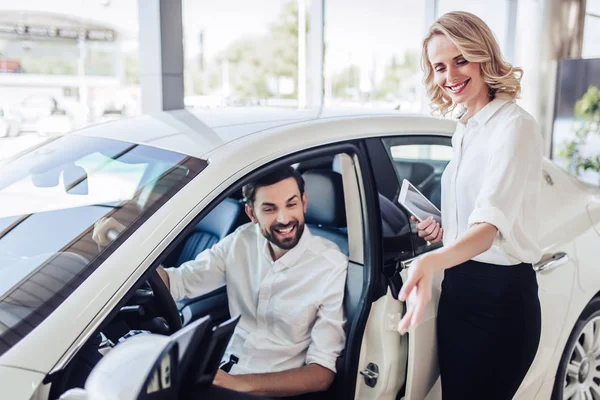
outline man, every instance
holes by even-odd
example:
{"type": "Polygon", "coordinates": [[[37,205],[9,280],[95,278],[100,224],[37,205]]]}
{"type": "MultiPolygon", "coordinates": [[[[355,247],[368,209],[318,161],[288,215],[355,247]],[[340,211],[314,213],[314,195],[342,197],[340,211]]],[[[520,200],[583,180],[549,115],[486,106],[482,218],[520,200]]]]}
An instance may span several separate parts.
{"type": "Polygon", "coordinates": [[[196,297],[222,286],[227,285],[230,314],[241,316],[223,360],[229,372],[219,370],[214,381],[215,385],[228,389],[262,396],[285,397],[326,390],[333,381],[336,371],[335,362],[345,346],[343,300],[348,260],[331,241],[312,235],[304,222],[308,201],[302,176],[292,167],[286,167],[245,185],[243,189],[246,213],[252,222],[242,226],[214,246],[178,268],[158,269],[159,274],[176,300],[186,297],[196,297]]]}

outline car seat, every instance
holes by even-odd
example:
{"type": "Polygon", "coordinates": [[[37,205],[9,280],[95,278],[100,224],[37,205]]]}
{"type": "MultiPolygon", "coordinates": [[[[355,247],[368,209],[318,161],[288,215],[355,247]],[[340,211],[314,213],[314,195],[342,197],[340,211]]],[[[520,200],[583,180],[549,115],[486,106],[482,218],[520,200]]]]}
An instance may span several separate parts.
{"type": "Polygon", "coordinates": [[[201,252],[208,249],[228,235],[233,232],[238,225],[238,221],[243,211],[243,205],[241,201],[231,198],[226,198],[212,210],[195,226],[193,230],[185,239],[167,258],[164,263],[167,266],[179,266],[183,263],[194,259],[201,252]]]}

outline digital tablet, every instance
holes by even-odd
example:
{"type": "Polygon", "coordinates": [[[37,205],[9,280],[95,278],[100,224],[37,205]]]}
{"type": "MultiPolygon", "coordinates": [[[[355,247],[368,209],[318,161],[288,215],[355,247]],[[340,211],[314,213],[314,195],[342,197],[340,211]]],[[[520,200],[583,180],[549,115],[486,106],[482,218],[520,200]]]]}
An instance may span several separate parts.
{"type": "Polygon", "coordinates": [[[421,222],[431,216],[441,225],[441,211],[422,194],[407,179],[403,179],[402,185],[398,202],[421,222]]]}

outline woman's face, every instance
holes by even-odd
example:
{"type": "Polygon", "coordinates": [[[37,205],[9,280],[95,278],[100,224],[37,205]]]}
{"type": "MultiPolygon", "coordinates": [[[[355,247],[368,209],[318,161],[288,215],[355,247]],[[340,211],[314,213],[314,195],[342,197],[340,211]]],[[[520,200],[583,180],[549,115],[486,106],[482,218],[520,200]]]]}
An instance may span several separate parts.
{"type": "Polygon", "coordinates": [[[469,62],[462,55],[458,49],[446,35],[438,34],[433,36],[428,45],[427,49],[429,61],[434,71],[434,82],[446,93],[449,95],[455,104],[463,104],[469,109],[480,100],[488,98],[488,88],[481,74],[481,70],[480,63],[469,62]]]}

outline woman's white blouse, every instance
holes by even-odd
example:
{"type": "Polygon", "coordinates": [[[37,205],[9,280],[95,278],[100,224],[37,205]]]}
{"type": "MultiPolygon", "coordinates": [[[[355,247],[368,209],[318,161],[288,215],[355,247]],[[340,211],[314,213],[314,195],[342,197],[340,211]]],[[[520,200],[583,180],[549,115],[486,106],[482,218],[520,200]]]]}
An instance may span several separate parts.
{"type": "Polygon", "coordinates": [[[542,257],[538,241],[538,230],[539,224],[538,207],[542,178],[543,143],[539,127],[533,117],[511,100],[495,99],[489,103],[465,124],[459,122],[452,139],[453,157],[442,175],[442,225],[444,229],[443,240],[445,247],[458,240],[473,224],[487,222],[498,228],[498,233],[491,248],[472,259],[481,262],[503,265],[512,265],[520,263],[535,263],[542,257]]]}

